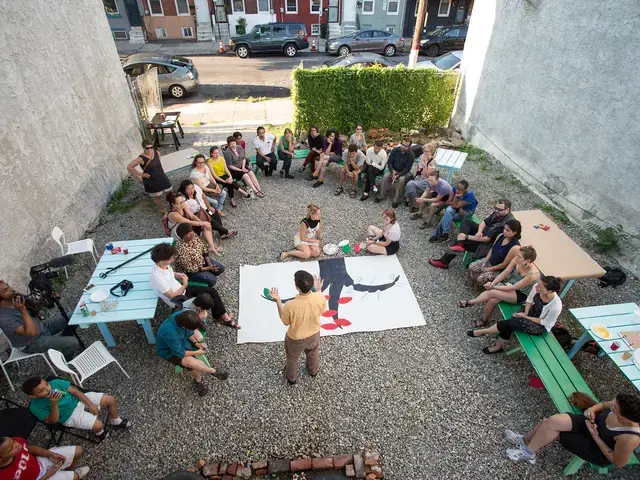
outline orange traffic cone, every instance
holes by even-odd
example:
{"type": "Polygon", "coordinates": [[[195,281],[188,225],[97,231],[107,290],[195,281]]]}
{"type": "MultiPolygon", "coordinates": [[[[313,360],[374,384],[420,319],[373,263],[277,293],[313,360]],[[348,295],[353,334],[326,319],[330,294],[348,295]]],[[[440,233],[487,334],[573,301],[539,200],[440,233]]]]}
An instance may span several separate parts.
{"type": "Polygon", "coordinates": [[[312,44],[311,51],[314,52],[316,51],[316,45],[315,40],[312,40],[312,44]]]}
{"type": "Polygon", "coordinates": [[[225,52],[225,50],[223,46],[222,41],[219,41],[219,54],[224,54],[225,52]]]}

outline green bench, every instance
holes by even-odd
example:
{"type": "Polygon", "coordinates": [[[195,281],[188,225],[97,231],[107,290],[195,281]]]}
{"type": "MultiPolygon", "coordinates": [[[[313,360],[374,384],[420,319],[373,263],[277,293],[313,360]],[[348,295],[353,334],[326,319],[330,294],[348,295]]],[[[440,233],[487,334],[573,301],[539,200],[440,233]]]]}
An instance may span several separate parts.
{"type": "MultiPolygon", "coordinates": [[[[464,266],[467,267],[474,261],[473,257],[473,253],[466,251],[465,252],[462,261],[464,266]]],[[[480,224],[483,220],[475,214],[471,217],[471,220],[477,224],[480,224]]],[[[462,221],[456,221],[454,222],[458,229],[460,228],[462,221]]]]}
{"type": "MultiPolygon", "coordinates": [[[[306,148],[308,149],[298,149],[294,150],[294,154],[293,159],[299,159],[306,158],[310,151],[310,149],[306,148]]],[[[258,155],[254,155],[250,157],[251,164],[252,166],[256,166],[256,156],[258,155]]],[[[277,157],[277,152],[278,151],[274,152],[277,157]]]]}
{"type": "MultiPolygon", "coordinates": [[[[507,356],[521,351],[526,353],[539,378],[542,382],[559,412],[583,413],[569,403],[568,398],[573,392],[582,392],[587,394],[597,401],[597,399],[552,333],[546,333],[542,335],[530,335],[524,332],[518,331],[514,333],[521,346],[507,352],[507,356]]],[[[510,319],[513,314],[522,310],[522,306],[501,302],[498,307],[504,319],[510,319]]],[[[575,455],[563,471],[564,476],[575,474],[586,461],[575,455]]],[[[603,467],[596,465],[589,465],[600,473],[607,473],[612,466],[603,467]]],[[[630,465],[640,463],[634,454],[629,462],[630,465]]]]}

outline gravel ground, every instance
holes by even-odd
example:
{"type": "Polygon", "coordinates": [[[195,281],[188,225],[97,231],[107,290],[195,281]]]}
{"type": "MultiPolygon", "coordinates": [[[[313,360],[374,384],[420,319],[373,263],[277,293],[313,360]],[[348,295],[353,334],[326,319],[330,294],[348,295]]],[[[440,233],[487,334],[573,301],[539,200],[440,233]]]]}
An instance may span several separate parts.
{"type": "MultiPolygon", "coordinates": [[[[321,374],[313,380],[303,371],[297,386],[290,388],[280,374],[284,361],[283,343],[236,345],[233,330],[213,325],[209,340],[214,365],[228,366],[232,375],[226,383],[208,379],[210,394],[202,400],[193,393],[188,374],[175,375],[169,364],[158,359],[138,325],[127,323],[110,327],[119,345],[112,351],[132,377],[128,381],[114,365],[90,379],[85,386],[117,395],[124,415],[136,423],[130,432],[115,431],[103,445],[86,445],[85,461],[100,480],[156,479],[176,469],[187,467],[199,457],[245,461],[317,453],[328,455],[357,452],[366,449],[382,454],[386,478],[401,480],[441,478],[558,478],[571,456],[556,445],[545,450],[535,466],[514,463],[505,458],[502,431],[506,426],[523,432],[556,410],[545,391],[530,388],[527,380],[534,371],[525,355],[486,357],[480,350],[492,340],[470,340],[464,335],[478,311],[457,309],[454,301],[474,294],[462,280],[464,271],[459,261],[446,272],[429,267],[427,257],[440,254],[444,247],[426,242],[431,232],[420,231],[404,206],[397,209],[403,234],[399,257],[426,319],[426,327],[338,336],[322,339],[321,374]]],[[[315,189],[297,173],[294,180],[260,177],[268,196],[262,200],[240,201],[237,209],[227,208],[226,226],[239,229],[240,235],[224,243],[226,272],[218,284],[222,298],[234,313],[238,308],[239,265],[271,263],[282,249],[292,247],[293,236],[310,200],[322,206],[326,242],[361,238],[367,225],[381,223],[381,212],[390,202],[376,204],[333,195],[339,171],[332,166],[322,188],[315,189]]],[[[110,240],[154,238],[164,235],[157,212],[136,184],[126,198],[138,205],[127,213],[103,213],[98,226],[88,233],[100,246],[110,240]]],[[[481,201],[479,214],[487,214],[497,196],[511,198],[516,210],[534,208],[541,200],[516,183],[500,164],[468,161],[462,171],[481,201]]],[[[616,290],[599,288],[595,280],[577,281],[565,299],[561,322],[575,330],[566,308],[638,300],[639,282],[631,278],[616,290]]],[[[600,399],[610,399],[618,392],[634,390],[608,359],[579,353],[574,363],[600,399]]],[[[93,268],[89,257],[78,257],[63,295],[65,307],[72,309],[93,268]]],[[[32,373],[47,373],[41,361],[33,360],[19,368],[11,367],[9,372],[18,383],[32,373]]],[[[611,473],[608,478],[639,478],[640,466],[611,473]]],[[[563,225],[568,234],[583,246],[589,240],[578,227],[563,225]]],[[[101,338],[96,327],[80,332],[86,344],[101,338]]],[[[152,325],[156,329],[169,312],[161,302],[152,325]]],[[[213,141],[202,134],[184,140],[199,146],[213,141]]],[[[186,169],[170,174],[175,187],[188,174],[186,169]]],[[[10,398],[25,402],[24,394],[11,393],[4,382],[1,387],[10,398]]],[[[603,266],[614,260],[593,254],[603,266]]],[[[33,441],[43,437],[40,428],[33,441]]],[[[592,472],[582,478],[597,478],[592,472]]]]}

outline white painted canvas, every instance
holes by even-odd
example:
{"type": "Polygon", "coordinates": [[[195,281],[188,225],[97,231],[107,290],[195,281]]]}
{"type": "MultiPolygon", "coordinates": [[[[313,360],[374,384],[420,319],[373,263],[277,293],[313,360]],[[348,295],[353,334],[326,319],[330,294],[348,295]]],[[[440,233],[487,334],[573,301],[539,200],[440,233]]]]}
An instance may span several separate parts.
{"type": "Polygon", "coordinates": [[[265,297],[267,288],[277,287],[283,300],[293,298],[297,293],[294,283],[294,273],[298,270],[305,270],[314,275],[322,273],[325,278],[323,289],[325,295],[329,296],[327,309],[335,312],[328,311],[322,318],[322,335],[337,335],[366,331],[375,331],[425,325],[425,320],[397,256],[370,256],[339,258],[310,262],[289,262],[240,267],[239,322],[243,328],[238,331],[237,343],[264,342],[283,342],[287,327],[280,321],[275,302],[265,297]]]}

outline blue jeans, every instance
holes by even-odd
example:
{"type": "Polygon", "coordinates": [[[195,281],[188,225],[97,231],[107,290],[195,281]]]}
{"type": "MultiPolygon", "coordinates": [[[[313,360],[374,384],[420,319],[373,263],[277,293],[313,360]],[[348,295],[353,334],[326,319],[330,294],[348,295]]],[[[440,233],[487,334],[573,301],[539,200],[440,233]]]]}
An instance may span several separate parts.
{"type": "Polygon", "coordinates": [[[211,206],[221,211],[222,211],[224,207],[224,203],[227,196],[227,190],[223,188],[220,194],[217,198],[218,199],[211,197],[207,196],[207,199],[211,206]]]}
{"type": "Polygon", "coordinates": [[[217,277],[221,275],[225,270],[224,265],[213,258],[209,257],[211,264],[217,268],[217,272],[210,271],[200,272],[189,274],[189,279],[195,281],[199,282],[206,283],[211,287],[215,286],[217,282],[217,277]]]}
{"type": "Polygon", "coordinates": [[[468,211],[464,210],[464,216],[460,215],[457,209],[453,208],[452,206],[448,206],[446,209],[442,219],[435,229],[434,236],[439,236],[443,234],[448,234],[454,221],[461,221],[465,218],[470,218],[475,213],[472,211],[468,211]]]}
{"type": "Polygon", "coordinates": [[[59,332],[68,333],[63,331],[67,328],[67,323],[63,317],[58,317],[54,319],[48,319],[43,322],[44,330],[42,334],[30,343],[21,349],[25,353],[46,353],[48,349],[53,349],[61,352],[67,361],[73,359],[79,347],[79,343],[76,337],[72,335],[68,336],[53,336],[59,332]]]}

